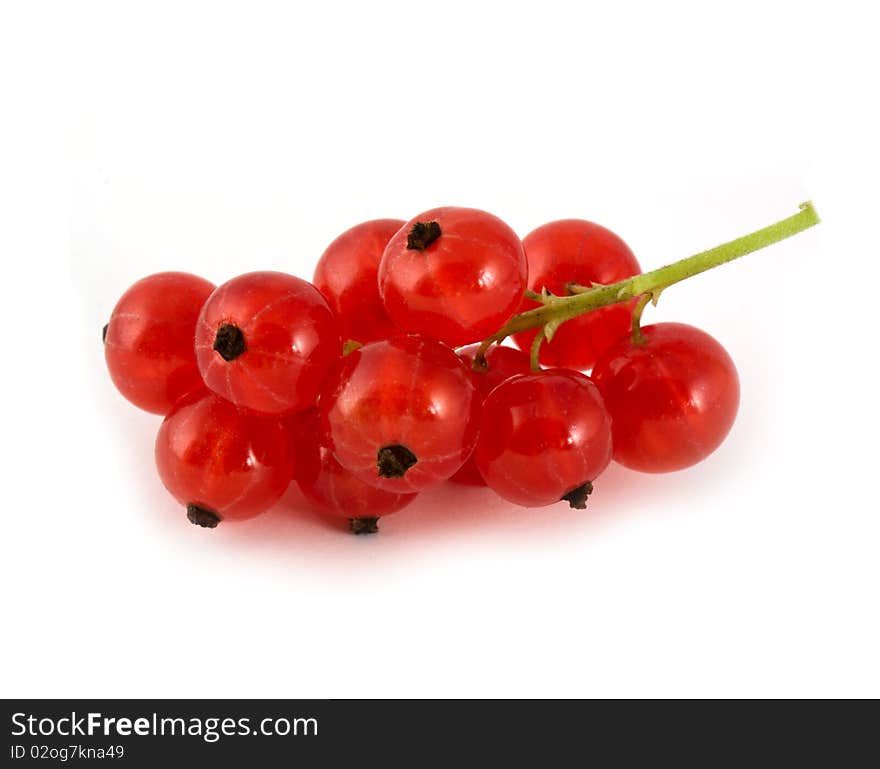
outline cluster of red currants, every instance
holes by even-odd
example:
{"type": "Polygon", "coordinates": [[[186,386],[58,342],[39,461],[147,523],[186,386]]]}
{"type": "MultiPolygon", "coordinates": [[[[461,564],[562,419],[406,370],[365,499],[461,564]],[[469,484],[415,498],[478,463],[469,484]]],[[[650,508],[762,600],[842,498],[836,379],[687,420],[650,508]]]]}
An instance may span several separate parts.
{"type": "Polygon", "coordinates": [[[428,211],[409,221],[379,220],[362,223],[339,236],[320,258],[312,283],[278,272],[248,272],[218,287],[197,276],[171,271],[137,281],[119,300],[104,331],[105,357],[114,385],[133,404],[165,417],[156,440],[155,460],[164,485],[186,508],[189,521],[202,526],[253,517],[274,506],[294,479],[305,496],[328,514],[348,521],[353,533],[375,532],[379,518],[404,508],[420,491],[447,480],[488,486],[504,499],[526,507],[564,502],[582,509],[595,481],[612,459],[645,473],[678,470],[702,460],[719,446],[733,423],[739,400],[738,374],[721,344],[695,327],[670,322],[639,328],[635,298],[567,319],[549,334],[539,326],[511,335],[519,348],[484,344],[517,314],[541,306],[542,297],[568,295],[574,286],[608,285],[641,273],[638,262],[624,241],[607,229],[583,220],[561,220],[540,227],[522,240],[499,218],[475,209],[448,207],[428,211]]]}

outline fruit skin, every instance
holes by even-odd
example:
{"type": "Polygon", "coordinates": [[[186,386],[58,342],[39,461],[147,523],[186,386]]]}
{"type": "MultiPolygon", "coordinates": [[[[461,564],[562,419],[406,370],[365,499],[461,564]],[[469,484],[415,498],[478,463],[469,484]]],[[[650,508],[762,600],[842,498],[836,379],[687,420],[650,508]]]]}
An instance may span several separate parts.
{"type": "Polygon", "coordinates": [[[340,235],[328,247],[319,260],[312,280],[336,315],[343,341],[350,339],[365,343],[390,337],[397,331],[385,310],[378,288],[378,273],[380,260],[389,241],[406,222],[396,219],[377,219],[358,224],[340,235]]]}
{"type": "MultiPolygon", "coordinates": [[[[491,346],[485,355],[488,368],[484,371],[475,371],[472,366],[479,345],[473,345],[457,351],[458,354],[471,370],[473,381],[477,387],[481,402],[497,386],[514,375],[531,373],[530,356],[514,348],[496,345],[491,346]]],[[[460,469],[449,480],[465,485],[478,486],[486,486],[484,480],[471,456],[460,469]]]]}
{"type": "Polygon", "coordinates": [[[279,272],[248,272],[218,287],[205,304],[200,315],[196,335],[196,353],[200,371],[207,387],[220,396],[240,406],[262,413],[282,414],[304,409],[314,405],[321,382],[332,364],[341,356],[341,344],[337,322],[325,299],[313,285],[299,278],[279,272]],[[228,361],[214,348],[219,329],[233,327],[241,332],[246,349],[228,361]]]}
{"type": "Polygon", "coordinates": [[[393,322],[405,332],[422,334],[456,347],[482,340],[498,330],[517,310],[527,283],[528,269],[522,244],[514,231],[499,218],[480,210],[456,207],[443,207],[424,212],[410,221],[392,238],[384,252],[379,271],[379,289],[386,309],[393,322]],[[423,249],[407,247],[415,228],[418,224],[437,223],[441,234],[423,249]]]}
{"type": "Polygon", "coordinates": [[[193,346],[197,320],[202,306],[216,286],[199,276],[181,272],[163,272],[146,277],[133,284],[117,302],[105,330],[104,347],[106,364],[114,385],[125,398],[139,408],[161,415],[166,415],[181,396],[202,386],[193,346]]]}
{"type": "Polygon", "coordinates": [[[318,415],[316,409],[305,413],[301,423],[296,429],[294,444],[296,475],[295,479],[304,496],[317,506],[325,515],[339,519],[365,518],[376,518],[392,514],[406,507],[416,498],[417,494],[404,494],[386,491],[366,484],[339,464],[334,457],[331,450],[323,444],[318,415]]]}
{"type": "Polygon", "coordinates": [[[514,376],[494,389],[484,401],[480,436],[474,452],[474,459],[488,486],[505,499],[519,505],[530,507],[550,505],[598,477],[610,462],[612,453],[611,421],[598,390],[586,375],[563,369],[551,369],[533,374],[514,376]]]}
{"type": "MultiPolygon", "coordinates": [[[[613,232],[595,223],[576,219],[553,221],[536,229],[524,238],[523,243],[528,261],[530,290],[540,293],[544,288],[556,295],[569,295],[567,283],[584,285],[613,283],[642,272],[637,259],[623,240],[613,232]]],[[[550,342],[543,342],[538,361],[544,366],[589,370],[602,354],[631,328],[634,302],[608,306],[567,321],[561,325],[550,342]]],[[[530,350],[536,331],[530,330],[513,336],[514,343],[524,351],[530,350]]],[[[519,311],[526,311],[540,305],[525,298],[519,311]]]]}
{"type": "Polygon", "coordinates": [[[630,468],[651,473],[669,472],[686,468],[704,459],[721,444],[732,426],[738,409],[740,389],[735,365],[725,349],[710,335],[692,326],[678,323],[661,323],[641,328],[645,344],[635,346],[629,337],[622,338],[595,366],[592,378],[600,390],[613,420],[614,460],[630,468]]]}
{"type": "Polygon", "coordinates": [[[414,493],[447,479],[461,467],[472,451],[477,435],[480,399],[467,367],[449,347],[433,340],[412,336],[402,336],[366,345],[345,356],[328,377],[319,402],[321,426],[326,442],[341,465],[369,485],[395,493],[414,493]],[[389,447],[402,447],[418,460],[396,477],[380,476],[379,451],[389,447]]]}
{"type": "Polygon", "coordinates": [[[170,493],[183,505],[195,505],[214,513],[222,520],[241,520],[256,516],[272,507],[283,495],[293,475],[294,459],[289,432],[280,418],[253,414],[203,389],[184,397],[162,423],[155,443],[155,459],[160,478],[170,493]]]}

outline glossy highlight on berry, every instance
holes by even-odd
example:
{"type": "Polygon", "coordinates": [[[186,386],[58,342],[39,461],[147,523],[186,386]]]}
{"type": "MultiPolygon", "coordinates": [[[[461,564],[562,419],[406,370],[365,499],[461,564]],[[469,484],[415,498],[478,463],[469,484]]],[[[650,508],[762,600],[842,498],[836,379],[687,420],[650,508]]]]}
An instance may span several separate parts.
{"type": "Polygon", "coordinates": [[[379,272],[379,288],[387,312],[398,328],[408,333],[421,334],[455,347],[480,341],[503,325],[516,311],[525,290],[528,272],[525,254],[519,238],[508,225],[493,215],[476,209],[445,206],[425,212],[406,223],[389,242],[381,261],[379,272]]]}
{"type": "Polygon", "coordinates": [[[734,363],[724,348],[710,335],[692,326],[678,323],[659,323],[641,328],[643,343],[637,344],[629,337],[623,338],[598,362],[593,372],[593,377],[612,416],[615,460],[631,469],[653,473],[681,470],[703,460],[719,447],[732,427],[738,408],[740,392],[738,375],[734,363]]]}
{"type": "Polygon", "coordinates": [[[598,390],[586,375],[564,369],[552,369],[533,374],[514,376],[495,388],[484,401],[478,444],[474,452],[474,460],[487,485],[500,496],[513,503],[529,507],[540,507],[566,500],[572,507],[582,508],[595,480],[611,461],[612,449],[611,421],[598,390]]]}
{"type": "Polygon", "coordinates": [[[203,385],[192,346],[198,317],[203,305],[215,288],[209,281],[191,274],[179,272],[163,272],[143,278],[130,287],[119,300],[102,332],[106,365],[115,386],[124,397],[139,408],[161,415],[167,414],[179,398],[203,385]]]}
{"type": "Polygon", "coordinates": [[[342,359],[328,379],[319,401],[322,428],[328,445],[341,465],[368,484],[387,491],[401,493],[417,492],[447,479],[461,467],[472,451],[477,432],[479,397],[470,372],[453,350],[436,341],[412,336],[404,336],[363,346],[342,359]]]}
{"type": "Polygon", "coordinates": [[[378,270],[383,253],[390,240],[406,223],[401,219],[378,219],[356,225],[340,235],[329,245],[320,258],[314,272],[313,282],[325,298],[336,316],[343,340],[354,340],[363,343],[385,339],[398,332],[386,312],[378,289],[378,270]]]}
{"type": "Polygon", "coordinates": [[[220,286],[206,302],[199,317],[195,338],[195,347],[199,368],[205,383],[213,392],[240,406],[262,413],[283,414],[305,409],[313,405],[323,378],[342,351],[338,325],[325,299],[313,285],[293,276],[276,272],[253,272],[238,277],[220,286]]]}
{"type": "Polygon", "coordinates": [[[250,413],[202,388],[183,398],[163,422],[156,439],[155,456],[159,476],[168,490],[187,510],[187,517],[194,524],[213,528],[219,521],[247,519],[265,512],[281,498],[293,475],[294,458],[290,435],[283,421],[276,417],[250,413]]]}

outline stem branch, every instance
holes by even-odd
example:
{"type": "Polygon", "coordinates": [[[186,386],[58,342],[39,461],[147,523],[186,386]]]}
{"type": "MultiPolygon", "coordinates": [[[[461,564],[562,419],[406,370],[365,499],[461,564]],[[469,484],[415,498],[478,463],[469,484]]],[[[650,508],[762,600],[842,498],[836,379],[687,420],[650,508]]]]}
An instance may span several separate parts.
{"type": "Polygon", "coordinates": [[[541,328],[535,336],[531,346],[530,355],[530,366],[532,371],[536,372],[540,371],[540,361],[539,363],[540,348],[545,339],[545,333],[544,328],[541,328]]]}
{"type": "Polygon", "coordinates": [[[650,272],[639,274],[613,284],[596,286],[569,285],[570,296],[545,295],[541,306],[514,316],[506,325],[482,343],[475,360],[475,365],[480,361],[491,344],[500,342],[510,335],[535,328],[542,328],[549,323],[553,324],[552,331],[563,322],[608,305],[627,301],[646,294],[657,295],[668,287],[703,272],[790,237],[818,224],[820,220],[811,202],[801,203],[798,213],[747,235],[650,272]]]}
{"type": "Polygon", "coordinates": [[[641,329],[641,318],[645,307],[652,298],[652,293],[645,293],[639,300],[633,311],[631,331],[631,337],[633,345],[639,345],[643,344],[644,340],[641,329]]]}

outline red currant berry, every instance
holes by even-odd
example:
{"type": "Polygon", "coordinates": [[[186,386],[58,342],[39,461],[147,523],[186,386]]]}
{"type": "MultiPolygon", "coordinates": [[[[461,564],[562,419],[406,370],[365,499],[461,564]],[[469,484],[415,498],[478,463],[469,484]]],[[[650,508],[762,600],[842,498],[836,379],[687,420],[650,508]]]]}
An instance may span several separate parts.
{"type": "MultiPolygon", "coordinates": [[[[613,283],[639,273],[640,266],[626,243],[610,230],[593,223],[581,220],[562,220],[546,224],[536,229],[523,240],[529,267],[529,287],[537,293],[545,289],[556,295],[569,295],[568,284],[573,283],[587,286],[613,283]]],[[[543,344],[538,357],[543,366],[556,366],[581,370],[590,369],[605,351],[630,329],[635,302],[608,306],[562,323],[551,341],[543,344]]],[[[514,335],[513,340],[522,350],[529,350],[536,334],[536,329],[514,335]]],[[[525,311],[538,306],[536,302],[524,298],[521,309],[525,311]]]]}
{"type": "Polygon", "coordinates": [[[516,234],[500,219],[485,212],[469,208],[445,207],[425,212],[409,222],[391,239],[382,258],[379,271],[379,288],[386,310],[395,324],[406,332],[422,334],[456,347],[484,339],[496,331],[509,320],[519,306],[527,282],[527,266],[522,245],[516,234]]]}
{"type": "Polygon", "coordinates": [[[720,445],[733,425],[739,404],[739,382],[735,366],[725,349],[710,335],[689,325],[674,323],[661,323],[641,328],[644,343],[635,345],[629,336],[623,338],[594,366],[593,377],[602,394],[613,421],[614,459],[627,467],[645,472],[670,472],[688,467],[704,459],[720,445]]]}
{"type": "Polygon", "coordinates": [[[221,520],[247,519],[266,511],[280,499],[290,482],[293,472],[293,453],[289,434],[280,418],[253,414],[203,389],[182,398],[164,421],[158,433],[155,450],[156,462],[161,480],[172,495],[187,508],[187,516],[192,523],[213,528],[221,520]]]}
{"type": "MultiPolygon", "coordinates": [[[[530,373],[530,357],[522,351],[509,347],[492,345],[486,353],[487,369],[477,371],[473,370],[473,362],[480,345],[473,345],[457,351],[459,355],[471,369],[473,379],[476,385],[481,401],[497,386],[514,375],[530,373]]],[[[473,457],[470,457],[458,472],[449,479],[464,485],[485,486],[485,482],[476,466],[473,457]]]]}
{"type": "Polygon", "coordinates": [[[375,533],[378,529],[378,518],[397,512],[410,504],[418,495],[391,492],[368,485],[344,468],[337,462],[329,448],[323,445],[317,412],[309,411],[296,432],[295,449],[296,481],[304,496],[313,503],[324,513],[334,518],[347,520],[351,531],[357,534],[375,533]]]}
{"type": "Polygon", "coordinates": [[[472,451],[477,432],[479,398],[467,367],[451,349],[436,341],[417,337],[399,337],[392,340],[376,342],[363,346],[342,359],[328,378],[319,403],[322,427],[330,448],[341,465],[366,483],[390,492],[415,493],[448,478],[460,468],[472,451]]]}
{"type": "Polygon", "coordinates": [[[488,486],[502,497],[516,504],[530,507],[545,506],[565,499],[574,508],[584,508],[594,481],[609,464],[612,455],[611,422],[596,386],[584,374],[564,369],[553,369],[532,374],[515,376],[495,388],[484,402],[480,435],[474,454],[475,461],[488,486]]]}
{"type": "Polygon", "coordinates": [[[380,219],[362,223],[348,230],[335,239],[321,256],[314,273],[313,281],[337,316],[343,340],[353,339],[362,343],[388,338],[397,332],[387,314],[378,291],[378,271],[381,258],[390,239],[406,222],[394,219],[380,219]]]}
{"type": "Polygon", "coordinates": [[[106,363],[113,382],[122,395],[135,405],[149,412],[166,415],[181,396],[202,386],[193,346],[198,316],[203,304],[215,288],[213,284],[197,276],[179,272],[163,272],[146,277],[132,285],[118,301],[103,332],[106,363]]]}
{"type": "Polygon", "coordinates": [[[341,354],[341,344],[336,320],[322,295],[313,285],[297,277],[277,272],[253,272],[235,278],[216,289],[202,309],[196,334],[196,355],[204,382],[215,393],[240,406],[264,413],[282,413],[305,409],[314,404],[321,382],[331,365],[341,354]]]}

